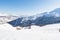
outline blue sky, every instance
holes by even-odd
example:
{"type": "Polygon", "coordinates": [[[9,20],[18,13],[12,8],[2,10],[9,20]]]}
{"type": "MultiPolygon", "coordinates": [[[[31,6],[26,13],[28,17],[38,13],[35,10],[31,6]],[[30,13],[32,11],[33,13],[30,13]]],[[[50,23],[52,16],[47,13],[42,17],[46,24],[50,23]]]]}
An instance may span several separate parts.
{"type": "Polygon", "coordinates": [[[15,14],[17,14],[21,15],[22,14],[26,15],[30,15],[33,14],[31,15],[43,12],[52,10],[56,8],[59,8],[60,6],[60,0],[0,0],[0,13],[15,14]]]}

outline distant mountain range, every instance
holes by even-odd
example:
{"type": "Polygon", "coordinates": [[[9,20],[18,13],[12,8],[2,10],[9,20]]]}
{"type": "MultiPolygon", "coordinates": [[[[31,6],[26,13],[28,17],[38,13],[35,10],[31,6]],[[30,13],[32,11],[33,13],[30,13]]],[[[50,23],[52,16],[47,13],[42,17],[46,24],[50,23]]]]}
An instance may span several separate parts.
{"type": "Polygon", "coordinates": [[[53,10],[53,11],[41,13],[33,16],[23,17],[18,18],[12,21],[8,22],[6,22],[10,24],[14,27],[20,26],[23,27],[27,27],[33,25],[42,26],[50,24],[60,23],[60,8],[57,8],[53,10]]]}
{"type": "Polygon", "coordinates": [[[14,15],[2,14],[0,14],[0,24],[3,24],[10,21],[14,20],[18,18],[18,16],[14,15]]]}

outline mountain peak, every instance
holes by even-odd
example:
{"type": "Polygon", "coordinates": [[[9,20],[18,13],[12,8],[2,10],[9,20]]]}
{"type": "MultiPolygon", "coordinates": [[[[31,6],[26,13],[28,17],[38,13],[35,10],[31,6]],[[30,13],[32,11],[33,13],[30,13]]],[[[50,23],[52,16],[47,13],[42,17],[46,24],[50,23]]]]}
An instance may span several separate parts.
{"type": "Polygon", "coordinates": [[[57,8],[52,11],[50,12],[53,12],[60,13],[60,8],[57,8]]]}

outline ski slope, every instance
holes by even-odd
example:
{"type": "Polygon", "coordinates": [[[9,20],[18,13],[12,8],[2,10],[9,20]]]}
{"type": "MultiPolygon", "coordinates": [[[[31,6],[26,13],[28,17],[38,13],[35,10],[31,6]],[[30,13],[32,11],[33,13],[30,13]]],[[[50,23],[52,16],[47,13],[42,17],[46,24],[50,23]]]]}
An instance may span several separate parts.
{"type": "Polygon", "coordinates": [[[6,23],[5,24],[1,24],[0,27],[0,40],[60,40],[60,34],[59,30],[60,26],[59,28],[60,24],[54,24],[48,25],[41,27],[33,25],[32,24],[31,29],[28,29],[16,30],[16,28],[15,28],[10,25],[6,23]]]}

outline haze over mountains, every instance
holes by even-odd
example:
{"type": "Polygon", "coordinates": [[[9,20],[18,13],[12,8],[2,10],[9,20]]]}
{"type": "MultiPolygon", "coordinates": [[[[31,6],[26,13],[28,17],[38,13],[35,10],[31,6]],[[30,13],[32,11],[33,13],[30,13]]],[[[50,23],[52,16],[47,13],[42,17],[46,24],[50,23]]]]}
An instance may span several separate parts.
{"type": "Polygon", "coordinates": [[[42,26],[49,24],[51,24],[60,23],[60,8],[57,8],[49,12],[46,12],[34,15],[35,16],[27,16],[26,18],[26,16],[18,18],[15,20],[8,22],[10,24],[15,27],[18,26],[26,27],[29,26],[33,25],[42,26]]]}
{"type": "Polygon", "coordinates": [[[4,14],[0,14],[0,24],[1,24],[14,20],[18,18],[18,16],[14,15],[4,14]]]}

